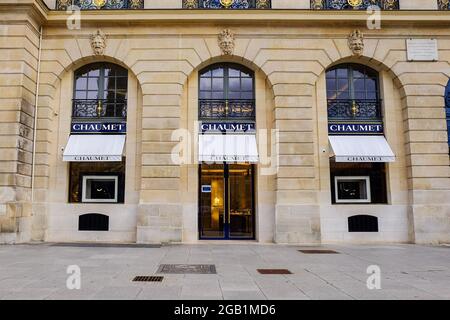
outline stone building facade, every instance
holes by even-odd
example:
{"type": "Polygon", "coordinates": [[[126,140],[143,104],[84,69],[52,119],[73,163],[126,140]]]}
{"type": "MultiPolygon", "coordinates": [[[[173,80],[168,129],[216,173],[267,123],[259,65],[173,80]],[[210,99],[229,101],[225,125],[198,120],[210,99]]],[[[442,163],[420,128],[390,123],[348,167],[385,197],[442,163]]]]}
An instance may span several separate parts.
{"type": "MultiPolygon", "coordinates": [[[[85,241],[157,243],[202,242],[201,198],[214,187],[199,178],[203,171],[199,167],[199,117],[202,97],[209,89],[200,87],[209,81],[214,85],[214,70],[227,72],[227,94],[232,93],[232,73],[240,70],[241,92],[247,77],[252,79],[253,122],[259,158],[252,166],[251,217],[251,241],[296,244],[385,242],[450,243],[450,181],[449,150],[445,103],[445,94],[450,74],[450,16],[448,0],[426,0],[379,1],[383,11],[366,12],[363,4],[348,11],[347,0],[340,9],[330,7],[332,1],[287,0],[249,1],[256,9],[232,8],[217,10],[202,6],[202,1],[163,0],[124,1],[129,7],[112,9],[105,7],[66,11],[69,0],[1,0],[0,8],[0,242],[15,243],[34,241],[62,242],[85,241]],[[71,199],[72,179],[78,179],[72,160],[65,161],[69,147],[82,148],[94,138],[72,146],[78,80],[83,83],[98,71],[126,73],[126,114],[119,117],[127,127],[122,166],[123,201],[98,203],[71,199]],[[376,143],[387,143],[395,159],[357,166],[351,185],[369,193],[372,184],[372,199],[339,203],[341,189],[349,180],[338,181],[337,176],[350,174],[354,164],[340,165],[331,158],[340,156],[330,133],[330,109],[333,91],[351,93],[347,104],[354,117],[363,107],[353,95],[358,95],[357,84],[365,83],[364,95],[369,96],[371,83],[375,83],[379,115],[374,123],[383,127],[376,143]],[[91,230],[88,223],[107,217],[107,230],[91,230]],[[359,176],[368,176],[379,167],[382,177],[375,185],[359,176]],[[364,75],[363,79],[338,75],[342,71],[364,75]],[[379,29],[368,28],[369,24],[377,21],[377,14],[381,17],[379,29]],[[356,229],[350,231],[351,217],[355,217],[356,229]],[[414,57],[414,43],[417,51],[426,57],[414,57]],[[81,216],[94,213],[84,223],[81,216]],[[377,203],[377,191],[384,194],[377,203]],[[87,224],[88,228],[80,231],[80,224],[87,224]],[[91,76],[85,66],[93,66],[91,76]]],[[[369,152],[376,149],[363,137],[362,144],[368,143],[369,154],[352,154],[363,157],[380,156],[369,152]]],[[[219,216],[230,229],[230,219],[219,209],[219,216]]],[[[97,183],[92,175],[78,184],[97,183]]],[[[108,109],[96,103],[96,113],[108,109]]],[[[223,172],[239,172],[227,165],[223,172]]],[[[114,79],[118,90],[121,75],[114,79]]],[[[227,200],[234,191],[227,189],[227,200]]],[[[229,212],[231,204],[222,204],[229,212]]],[[[217,220],[219,230],[225,226],[217,220]]],[[[84,200],[90,197],[82,190],[84,200]]]]}

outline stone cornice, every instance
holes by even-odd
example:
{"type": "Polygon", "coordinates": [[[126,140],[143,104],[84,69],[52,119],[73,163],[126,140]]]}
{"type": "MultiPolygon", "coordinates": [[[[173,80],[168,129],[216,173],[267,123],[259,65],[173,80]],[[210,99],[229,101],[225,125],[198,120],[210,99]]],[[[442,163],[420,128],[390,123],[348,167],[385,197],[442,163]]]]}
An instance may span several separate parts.
{"type": "MultiPolygon", "coordinates": [[[[144,23],[148,24],[175,23],[203,23],[253,24],[308,24],[313,26],[334,25],[344,26],[365,25],[368,17],[366,11],[342,11],[296,10],[234,10],[220,11],[171,9],[165,10],[151,10],[108,10],[81,11],[82,23],[111,24],[137,24],[144,23]]],[[[450,12],[433,10],[429,11],[386,11],[382,12],[382,25],[393,25],[440,26],[444,27],[450,25],[450,12]]],[[[68,14],[60,11],[49,11],[46,22],[51,25],[65,24],[68,14]]]]}
{"type": "Polygon", "coordinates": [[[47,16],[50,11],[46,4],[41,0],[8,0],[0,3],[0,13],[1,19],[3,23],[15,23],[18,21],[24,21],[26,20],[36,26],[37,28],[47,22],[47,16]]]}
{"type": "MultiPolygon", "coordinates": [[[[288,25],[332,26],[349,27],[366,25],[368,14],[364,11],[301,10],[274,9],[266,10],[197,10],[175,9],[146,9],[142,10],[94,10],[81,12],[82,23],[101,25],[163,24],[195,23],[200,24],[205,23],[238,25],[264,24],[288,25]]],[[[20,20],[20,15],[25,13],[32,18],[37,25],[43,24],[52,26],[65,25],[69,14],[64,11],[50,10],[42,0],[5,0],[0,5],[0,14],[3,20],[20,20]]],[[[428,10],[413,11],[409,10],[399,10],[397,11],[385,11],[381,13],[382,24],[386,26],[406,25],[436,27],[445,27],[450,26],[450,11],[428,10]]]]}

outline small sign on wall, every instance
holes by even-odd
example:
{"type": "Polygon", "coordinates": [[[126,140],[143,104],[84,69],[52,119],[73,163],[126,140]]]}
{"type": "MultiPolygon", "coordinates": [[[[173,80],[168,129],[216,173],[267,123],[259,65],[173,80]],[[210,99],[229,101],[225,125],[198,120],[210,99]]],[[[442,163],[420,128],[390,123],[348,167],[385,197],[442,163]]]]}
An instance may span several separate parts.
{"type": "Polygon", "coordinates": [[[100,133],[106,133],[125,134],[127,129],[126,127],[126,123],[109,123],[87,122],[73,122],[71,126],[71,133],[77,134],[100,133]]]}
{"type": "Polygon", "coordinates": [[[438,47],[436,39],[407,39],[407,57],[408,61],[438,61],[438,47]]]}
{"type": "Polygon", "coordinates": [[[211,185],[202,185],[201,188],[202,193],[211,193],[211,185]]]}
{"type": "Polygon", "coordinates": [[[200,130],[202,133],[209,132],[225,132],[234,133],[241,132],[243,133],[254,132],[256,128],[256,124],[253,122],[204,122],[200,124],[200,130]]]}
{"type": "Polygon", "coordinates": [[[384,130],[383,123],[328,123],[328,130],[330,135],[383,135],[384,130]]]}

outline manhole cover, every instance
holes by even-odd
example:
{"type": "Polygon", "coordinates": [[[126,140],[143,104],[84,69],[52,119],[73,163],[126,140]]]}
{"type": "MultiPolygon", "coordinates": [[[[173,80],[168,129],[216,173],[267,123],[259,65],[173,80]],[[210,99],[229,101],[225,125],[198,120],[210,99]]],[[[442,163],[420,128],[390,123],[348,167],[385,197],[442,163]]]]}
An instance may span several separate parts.
{"type": "Polygon", "coordinates": [[[297,250],[305,254],[338,254],[340,253],[332,250],[318,249],[313,249],[311,250],[297,250]]]}
{"type": "Polygon", "coordinates": [[[163,282],[161,281],[165,278],[161,276],[137,276],[131,281],[136,282],[163,282]]]}
{"type": "Polygon", "coordinates": [[[280,275],[291,274],[293,273],[286,269],[257,269],[257,270],[260,274],[269,275],[280,275]]]}
{"type": "Polygon", "coordinates": [[[161,264],[157,272],[158,273],[184,274],[216,274],[216,270],[215,265],[191,264],[161,264]]]}

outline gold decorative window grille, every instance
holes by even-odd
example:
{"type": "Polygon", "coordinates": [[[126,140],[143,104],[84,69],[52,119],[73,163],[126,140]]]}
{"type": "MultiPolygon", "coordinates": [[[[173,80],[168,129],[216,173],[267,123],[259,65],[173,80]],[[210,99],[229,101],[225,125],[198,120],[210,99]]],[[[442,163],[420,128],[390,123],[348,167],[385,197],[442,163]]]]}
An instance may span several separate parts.
{"type": "MultiPolygon", "coordinates": [[[[310,4],[312,9],[317,10],[365,10],[371,6],[375,6],[383,10],[399,10],[399,0],[311,0],[310,4]]],[[[450,1],[448,0],[440,0],[443,1],[450,1]]]]}
{"type": "Polygon", "coordinates": [[[438,0],[438,9],[441,10],[450,10],[450,0],[438,0]]]}
{"type": "Polygon", "coordinates": [[[56,10],[67,10],[71,6],[75,6],[83,10],[98,10],[105,9],[112,10],[135,9],[144,9],[144,0],[56,0],[56,10]]]}
{"type": "Polygon", "coordinates": [[[271,9],[271,0],[183,0],[183,8],[188,9],[271,9]]]}

